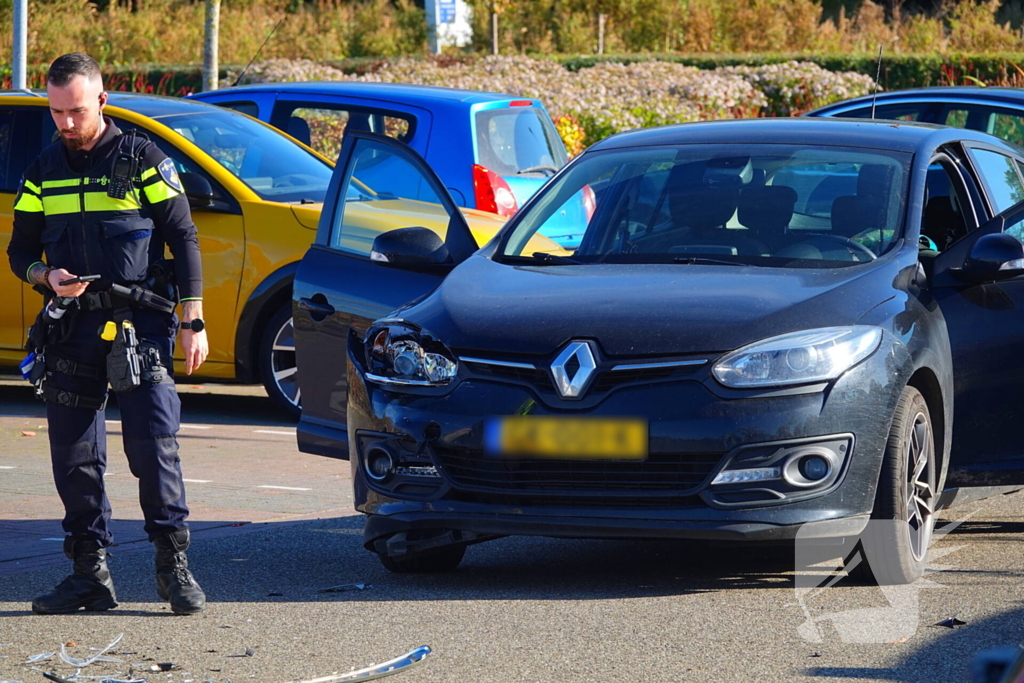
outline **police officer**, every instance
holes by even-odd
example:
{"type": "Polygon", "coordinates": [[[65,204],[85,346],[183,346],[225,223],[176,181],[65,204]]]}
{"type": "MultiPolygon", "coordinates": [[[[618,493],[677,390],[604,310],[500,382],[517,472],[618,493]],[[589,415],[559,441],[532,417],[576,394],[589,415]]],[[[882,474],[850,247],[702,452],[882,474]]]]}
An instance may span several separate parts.
{"type": "Polygon", "coordinates": [[[137,387],[122,386],[119,400],[124,448],[132,474],[139,480],[139,495],[148,537],[155,544],[157,593],[178,615],[202,611],[207,598],[189,570],[185,550],[189,547],[188,513],[176,439],[180,418],[180,402],[169,370],[178,326],[171,302],[161,311],[113,294],[110,285],[145,287],[154,261],[163,257],[165,243],[175,257],[173,270],[181,300],[181,338],[187,375],[202,365],[209,347],[202,323],[202,280],[197,236],[180,180],[170,159],[142,135],[121,132],[102,112],[107,100],[98,63],[86,54],[70,53],[55,59],[47,74],[49,106],[60,136],[26,171],[14,208],[14,229],[8,252],[11,268],[21,278],[73,303],[45,341],[45,378],[43,384],[55,484],[64,505],[65,554],[73,561],[73,573],[31,605],[40,615],[117,607],[115,590],[106,563],[106,548],[112,544],[109,502],[105,493],[106,443],[104,412],[109,378],[107,360],[115,344],[104,331],[132,329],[138,347],[125,352],[138,354],[137,387]],[[101,275],[99,280],[69,284],[61,283],[85,275],[101,275]]]}

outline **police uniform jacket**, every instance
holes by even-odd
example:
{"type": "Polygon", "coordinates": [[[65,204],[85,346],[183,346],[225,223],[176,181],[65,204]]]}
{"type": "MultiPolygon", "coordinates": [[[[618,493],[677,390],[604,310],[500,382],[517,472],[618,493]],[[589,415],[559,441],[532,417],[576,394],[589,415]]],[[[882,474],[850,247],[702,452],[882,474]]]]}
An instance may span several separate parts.
{"type": "Polygon", "coordinates": [[[176,280],[181,301],[202,299],[202,278],[197,234],[183,189],[172,161],[153,143],[141,136],[124,135],[106,116],[107,129],[91,150],[70,150],[61,139],[48,146],[26,171],[14,207],[14,229],[7,253],[14,273],[28,282],[28,271],[45,257],[45,264],[79,275],[101,275],[89,290],[102,289],[104,283],[132,284],[144,281],[150,261],[163,257],[165,243],[173,255],[176,280]],[[115,159],[120,153],[133,154],[137,160],[130,188],[122,199],[107,195],[115,159]]]}

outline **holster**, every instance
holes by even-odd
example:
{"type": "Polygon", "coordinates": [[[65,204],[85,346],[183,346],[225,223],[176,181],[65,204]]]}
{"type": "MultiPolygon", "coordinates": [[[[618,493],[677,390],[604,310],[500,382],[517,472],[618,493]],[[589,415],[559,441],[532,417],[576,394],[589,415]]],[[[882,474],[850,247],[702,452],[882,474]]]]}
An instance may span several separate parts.
{"type": "Polygon", "coordinates": [[[116,334],[106,361],[107,369],[107,375],[111,388],[116,392],[125,392],[130,391],[141,385],[141,375],[138,342],[131,319],[131,313],[126,309],[117,309],[114,314],[114,321],[117,328],[116,334]]]}

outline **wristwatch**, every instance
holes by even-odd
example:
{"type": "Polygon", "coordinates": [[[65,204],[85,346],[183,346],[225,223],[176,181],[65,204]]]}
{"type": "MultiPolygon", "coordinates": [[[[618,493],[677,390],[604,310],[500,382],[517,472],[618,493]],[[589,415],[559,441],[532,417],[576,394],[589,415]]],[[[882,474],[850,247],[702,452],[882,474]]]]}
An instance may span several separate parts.
{"type": "Polygon", "coordinates": [[[199,318],[196,318],[188,322],[180,322],[180,328],[184,330],[190,330],[194,332],[202,332],[205,328],[205,324],[203,320],[199,318]]]}

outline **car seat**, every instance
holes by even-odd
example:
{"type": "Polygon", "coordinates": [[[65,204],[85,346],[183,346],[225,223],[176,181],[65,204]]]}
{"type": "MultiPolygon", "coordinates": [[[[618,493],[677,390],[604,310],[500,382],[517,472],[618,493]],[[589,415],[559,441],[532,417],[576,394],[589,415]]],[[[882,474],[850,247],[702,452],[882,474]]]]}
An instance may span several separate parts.
{"type": "Polygon", "coordinates": [[[944,250],[951,244],[966,233],[966,225],[962,215],[957,211],[950,196],[932,196],[928,201],[923,212],[921,229],[921,233],[933,241],[940,251],[944,250]]]}
{"type": "Polygon", "coordinates": [[[771,253],[786,244],[789,224],[792,218],[798,193],[791,187],[780,185],[776,186],[746,187],[740,191],[738,200],[737,219],[752,232],[751,238],[757,238],[760,249],[759,253],[771,253]]]}
{"type": "Polygon", "coordinates": [[[894,173],[894,167],[880,164],[864,164],[858,172],[857,187],[857,195],[837,197],[832,203],[831,218],[832,234],[849,238],[871,229],[880,230],[887,227],[888,207],[894,173]]]}

